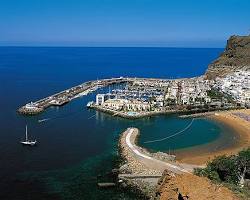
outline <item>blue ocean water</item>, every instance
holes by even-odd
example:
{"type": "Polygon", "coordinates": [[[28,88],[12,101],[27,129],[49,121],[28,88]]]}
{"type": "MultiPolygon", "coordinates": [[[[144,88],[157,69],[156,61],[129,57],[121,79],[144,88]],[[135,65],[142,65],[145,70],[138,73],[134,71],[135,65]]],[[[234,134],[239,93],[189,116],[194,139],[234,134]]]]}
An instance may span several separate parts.
{"type": "MultiPolygon", "coordinates": [[[[95,98],[95,93],[75,100],[63,107],[54,107],[37,116],[21,116],[16,113],[16,109],[27,102],[36,100],[88,80],[122,76],[139,77],[173,78],[197,76],[203,74],[209,63],[219,55],[222,49],[188,48],[101,48],[13,47],[0,47],[0,91],[1,95],[0,106],[0,199],[117,199],[135,199],[133,195],[118,189],[106,190],[98,190],[96,177],[107,173],[115,166],[117,155],[117,143],[120,133],[128,127],[133,126],[140,128],[141,132],[140,144],[144,145],[144,141],[169,134],[186,125],[189,119],[181,120],[174,116],[160,116],[132,121],[111,116],[91,110],[86,110],[86,103],[95,98]],[[28,123],[29,133],[39,141],[38,146],[34,148],[25,148],[18,143],[24,135],[25,127],[28,123]],[[38,119],[48,118],[51,119],[43,123],[38,123],[38,119]]],[[[206,143],[215,140],[223,130],[211,121],[200,120],[187,133],[160,144],[144,146],[154,150],[178,149],[206,143]],[[208,128],[199,136],[199,130],[204,126],[208,128]]]]}

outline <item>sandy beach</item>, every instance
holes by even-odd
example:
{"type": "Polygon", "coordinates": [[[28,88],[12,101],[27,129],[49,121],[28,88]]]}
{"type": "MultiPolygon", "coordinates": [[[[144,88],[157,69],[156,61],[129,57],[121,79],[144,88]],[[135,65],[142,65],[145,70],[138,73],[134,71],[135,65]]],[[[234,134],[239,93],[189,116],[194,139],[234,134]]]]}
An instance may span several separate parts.
{"type": "Polygon", "coordinates": [[[120,166],[118,178],[122,182],[122,186],[126,188],[133,188],[134,191],[138,191],[144,198],[155,199],[160,195],[160,199],[179,199],[180,196],[187,196],[191,199],[199,199],[203,200],[208,199],[219,200],[223,198],[233,200],[238,200],[239,198],[228,189],[219,184],[215,184],[205,177],[199,177],[190,173],[195,168],[199,166],[181,164],[168,160],[169,158],[162,156],[158,157],[144,149],[136,145],[137,138],[139,134],[139,129],[131,127],[122,133],[119,142],[120,155],[124,160],[122,165],[120,166]]]}
{"type": "Polygon", "coordinates": [[[193,164],[204,164],[210,160],[211,160],[217,156],[223,155],[227,155],[236,154],[241,150],[250,146],[250,109],[243,109],[239,110],[227,111],[216,112],[212,115],[206,117],[213,120],[214,120],[227,126],[232,129],[235,136],[235,141],[230,145],[223,148],[223,147],[219,150],[213,149],[211,148],[213,144],[208,144],[205,148],[201,146],[183,150],[177,153],[177,161],[181,162],[193,164]],[[210,150],[209,148],[210,145],[210,150]]]}

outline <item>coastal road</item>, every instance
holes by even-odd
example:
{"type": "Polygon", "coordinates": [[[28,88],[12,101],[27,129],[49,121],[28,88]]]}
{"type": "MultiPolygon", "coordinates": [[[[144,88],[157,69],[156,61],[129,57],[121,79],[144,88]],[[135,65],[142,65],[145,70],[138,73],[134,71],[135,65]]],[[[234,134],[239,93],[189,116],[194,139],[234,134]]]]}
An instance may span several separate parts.
{"type": "Polygon", "coordinates": [[[192,173],[193,169],[201,166],[187,164],[181,163],[168,162],[157,159],[153,157],[148,153],[143,152],[139,147],[135,145],[135,141],[138,134],[138,129],[134,128],[130,128],[126,131],[125,135],[126,134],[125,138],[126,144],[133,153],[137,160],[142,163],[149,168],[152,169],[158,170],[163,172],[166,169],[174,173],[180,174],[183,173],[192,173]]]}

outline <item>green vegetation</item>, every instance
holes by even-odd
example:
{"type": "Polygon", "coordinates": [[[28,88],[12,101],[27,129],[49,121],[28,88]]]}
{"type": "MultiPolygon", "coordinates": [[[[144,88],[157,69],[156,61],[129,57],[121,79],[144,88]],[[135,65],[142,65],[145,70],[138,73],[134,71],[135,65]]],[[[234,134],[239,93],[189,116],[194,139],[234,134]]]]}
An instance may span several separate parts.
{"type": "Polygon", "coordinates": [[[214,88],[211,88],[213,89],[207,91],[207,95],[212,99],[216,99],[222,101],[224,99],[225,99],[230,103],[234,103],[234,101],[232,97],[230,95],[226,94],[225,94],[214,88]]]}
{"type": "Polygon", "coordinates": [[[213,89],[207,91],[207,94],[210,98],[215,99],[222,99],[224,96],[221,92],[213,88],[213,89]]]}
{"type": "Polygon", "coordinates": [[[250,196],[249,177],[250,179],[250,148],[247,149],[242,151],[237,155],[227,156],[220,156],[216,158],[212,161],[208,163],[206,168],[202,169],[195,169],[195,174],[199,176],[202,176],[207,177],[213,181],[221,183],[233,190],[238,192],[242,194],[242,193],[249,198],[250,196]]]}
{"type": "Polygon", "coordinates": [[[164,104],[168,106],[175,106],[176,104],[176,100],[174,99],[169,98],[165,100],[164,104]]]}

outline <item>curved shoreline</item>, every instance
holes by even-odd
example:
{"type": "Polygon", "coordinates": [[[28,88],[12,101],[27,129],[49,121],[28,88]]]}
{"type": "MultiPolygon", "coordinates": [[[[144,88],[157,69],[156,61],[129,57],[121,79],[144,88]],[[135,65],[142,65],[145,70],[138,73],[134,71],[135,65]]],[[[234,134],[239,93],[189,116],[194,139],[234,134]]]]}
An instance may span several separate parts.
{"type": "Polygon", "coordinates": [[[225,155],[229,155],[236,154],[241,150],[250,146],[250,122],[243,119],[234,115],[236,113],[245,113],[250,115],[250,110],[245,110],[241,109],[243,110],[225,111],[218,112],[212,115],[207,116],[208,119],[213,120],[224,125],[233,130],[233,132],[235,135],[235,139],[233,144],[224,148],[220,150],[213,149],[209,151],[209,144],[199,146],[181,150],[175,155],[177,155],[177,159],[179,162],[183,162],[193,164],[205,164],[213,159],[218,156],[225,155]],[[204,150],[203,152],[204,148],[208,148],[205,151],[204,150]]]}
{"type": "MultiPolygon", "coordinates": [[[[167,153],[162,153],[165,157],[165,159],[158,158],[156,157],[156,153],[151,153],[144,149],[136,145],[135,141],[136,141],[139,135],[139,133],[138,129],[134,128],[129,128],[124,132],[125,138],[125,144],[122,145],[126,145],[133,155],[135,159],[140,160],[140,162],[145,164],[144,165],[148,168],[150,168],[154,163],[156,167],[152,167],[155,169],[158,167],[158,170],[162,172],[166,169],[174,173],[188,173],[192,172],[193,166],[188,166],[184,164],[184,165],[177,163],[173,160],[171,160],[171,155],[165,154],[167,153]],[[151,163],[149,165],[148,161],[149,162],[151,163]]],[[[194,166],[197,167],[199,166],[194,166]]]]}
{"type": "Polygon", "coordinates": [[[155,199],[157,191],[161,184],[162,174],[166,173],[170,176],[174,176],[177,174],[191,174],[194,168],[201,167],[201,166],[185,164],[174,161],[174,157],[170,155],[161,152],[155,153],[151,153],[137,145],[136,144],[139,134],[139,130],[136,128],[129,128],[121,134],[119,141],[119,145],[120,155],[124,161],[119,169],[119,176],[118,174],[119,183],[122,183],[122,186],[126,188],[132,188],[133,191],[137,191],[147,199],[155,199]]]}
{"type": "Polygon", "coordinates": [[[238,199],[238,197],[225,187],[219,186],[221,190],[217,190],[219,185],[214,184],[206,178],[196,176],[191,173],[193,168],[202,167],[202,166],[181,163],[177,161],[169,160],[169,156],[170,155],[164,153],[159,156],[154,153],[149,153],[146,149],[142,148],[136,144],[139,136],[139,130],[136,128],[129,128],[121,134],[119,144],[120,154],[124,160],[119,169],[118,181],[121,185],[121,186],[138,194],[145,199],[155,199],[169,197],[173,197],[173,199],[177,199],[178,194],[185,197],[185,193],[193,197],[199,196],[201,192],[207,195],[206,199],[212,195],[214,195],[220,199],[224,196],[231,199],[238,199]],[[167,159],[163,157],[167,155],[167,159]]]}

